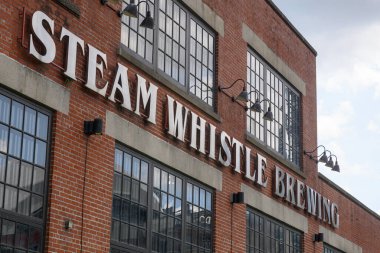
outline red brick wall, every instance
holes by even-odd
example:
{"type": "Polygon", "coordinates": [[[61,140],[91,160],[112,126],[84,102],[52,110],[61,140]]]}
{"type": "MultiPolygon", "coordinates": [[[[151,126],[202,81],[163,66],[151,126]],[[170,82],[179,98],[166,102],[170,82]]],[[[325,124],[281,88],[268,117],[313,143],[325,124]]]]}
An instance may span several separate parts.
{"type": "MultiPolygon", "coordinates": [[[[67,86],[71,91],[69,116],[59,112],[55,113],[52,135],[53,139],[51,155],[48,215],[46,230],[46,252],[80,252],[81,238],[83,242],[83,252],[109,252],[113,167],[115,140],[106,135],[86,137],[83,133],[83,121],[100,117],[104,119],[106,110],[111,110],[128,120],[209,164],[216,166],[223,172],[223,192],[216,192],[214,201],[215,213],[215,221],[214,246],[215,252],[229,252],[231,240],[231,206],[229,201],[230,193],[240,191],[240,183],[251,183],[244,180],[242,175],[233,173],[231,168],[222,168],[215,163],[189,148],[189,144],[183,144],[168,137],[163,128],[165,94],[168,94],[217,127],[218,131],[225,131],[252,149],[255,157],[257,151],[267,157],[268,165],[268,188],[262,188],[251,186],[269,196],[273,196],[271,184],[274,166],[278,165],[299,179],[304,179],[255,146],[245,140],[246,118],[245,111],[222,92],[217,95],[217,110],[222,120],[219,122],[210,117],[194,105],[188,102],[124,59],[116,54],[120,41],[120,20],[112,10],[96,1],[75,0],[79,7],[82,15],[78,18],[51,0],[2,0],[0,4],[0,52],[37,71],[58,83],[67,86]],[[117,61],[129,68],[130,81],[135,82],[134,74],[137,73],[159,86],[156,125],[144,123],[143,119],[133,113],[126,110],[119,111],[113,103],[89,90],[79,81],[66,84],[61,70],[51,64],[42,64],[29,55],[17,40],[21,33],[22,23],[18,13],[24,6],[29,18],[35,10],[42,10],[55,21],[55,36],[57,48],[56,65],[63,66],[65,53],[64,46],[58,39],[62,25],[81,38],[107,55],[108,66],[104,79],[113,82],[117,61]],[[64,219],[73,219],[74,229],[66,231],[63,227],[64,219]],[[86,146],[87,144],[87,172],[85,177],[86,146]],[[82,225],[82,207],[84,212],[82,225]]],[[[217,75],[218,85],[227,85],[239,78],[245,78],[247,45],[242,36],[242,22],[246,23],[306,84],[306,96],[302,96],[302,137],[303,149],[309,150],[317,146],[316,101],[316,69],[315,56],[283,21],[265,0],[248,0],[232,1],[208,0],[204,1],[224,20],[225,37],[218,36],[217,75]]],[[[341,227],[333,231],[363,247],[363,252],[376,252],[374,241],[378,241],[376,234],[380,221],[341,195],[328,185],[318,180],[316,164],[308,159],[303,159],[302,165],[306,178],[305,183],[327,196],[340,207],[341,227]]],[[[246,209],[244,205],[233,205],[233,252],[245,252],[245,213],[246,209]]],[[[312,235],[318,232],[319,222],[310,216],[309,221],[309,233],[304,235],[304,252],[322,252],[322,244],[313,244],[312,235]]],[[[77,76],[85,80],[86,65],[85,57],[78,53],[77,76]]],[[[229,94],[238,94],[242,88],[237,85],[234,89],[228,90],[229,94]]],[[[303,215],[304,211],[295,209],[303,215]]],[[[132,106],[135,103],[133,95],[132,106]]]]}

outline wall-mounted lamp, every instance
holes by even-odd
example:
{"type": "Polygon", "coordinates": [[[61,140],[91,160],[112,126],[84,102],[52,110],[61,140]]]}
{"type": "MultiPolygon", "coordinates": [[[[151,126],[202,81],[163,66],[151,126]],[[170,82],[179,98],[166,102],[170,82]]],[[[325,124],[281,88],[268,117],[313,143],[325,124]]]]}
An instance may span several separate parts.
{"type": "Polygon", "coordinates": [[[305,149],[304,154],[306,155],[311,159],[317,162],[318,163],[319,162],[324,163],[326,167],[328,167],[332,169],[332,171],[340,172],[340,168],[337,160],[337,156],[331,153],[331,151],[327,150],[324,145],[320,145],[315,148],[315,149],[311,151],[306,151],[305,149]],[[318,156],[318,150],[320,147],[323,148],[323,152],[321,152],[318,156]],[[313,154],[316,150],[317,152],[317,153],[314,157],[313,154]],[[335,157],[335,165],[332,158],[332,157],[335,157]],[[329,155],[326,154],[328,151],[329,155]]]}
{"type": "Polygon", "coordinates": [[[124,15],[135,18],[138,18],[138,8],[137,8],[141,3],[145,3],[147,7],[147,10],[146,15],[144,19],[140,24],[141,27],[152,29],[154,28],[154,21],[151,15],[150,8],[150,7],[147,1],[141,1],[137,4],[135,4],[135,0],[130,0],[130,2],[119,14],[120,16],[124,15]]]}
{"type": "Polygon", "coordinates": [[[84,132],[86,135],[90,135],[94,134],[98,135],[102,135],[102,128],[103,124],[102,119],[98,118],[97,118],[92,121],[84,121],[84,132]]]}
{"type": "Polygon", "coordinates": [[[243,82],[243,89],[239,94],[239,95],[235,97],[233,96],[231,97],[233,101],[239,101],[248,102],[249,100],[249,95],[247,91],[246,90],[246,84],[244,80],[242,79],[236,79],[231,85],[227,87],[224,87],[218,86],[218,90],[220,91],[227,90],[231,88],[239,81],[243,82]]]}
{"type": "Polygon", "coordinates": [[[73,227],[73,221],[68,219],[69,220],[65,220],[64,223],[64,227],[66,230],[74,228],[73,227]]]}
{"type": "Polygon", "coordinates": [[[324,240],[324,234],[322,233],[317,233],[319,234],[314,234],[313,238],[313,242],[323,242],[324,240]]]}
{"type": "MultiPolygon", "coordinates": [[[[263,111],[261,107],[261,103],[265,101],[267,101],[269,104],[268,109],[264,114],[263,119],[269,121],[273,121],[274,117],[273,116],[273,111],[272,113],[270,104],[271,102],[270,100],[266,98],[260,101],[256,96],[255,104],[254,102],[249,109],[252,111],[261,113],[263,111]]],[[[254,90],[249,93],[250,94],[253,92],[257,93],[256,90],[254,90]]]]}
{"type": "Polygon", "coordinates": [[[231,198],[230,200],[231,204],[244,204],[244,192],[235,192],[237,193],[233,193],[231,194],[231,198]]]}

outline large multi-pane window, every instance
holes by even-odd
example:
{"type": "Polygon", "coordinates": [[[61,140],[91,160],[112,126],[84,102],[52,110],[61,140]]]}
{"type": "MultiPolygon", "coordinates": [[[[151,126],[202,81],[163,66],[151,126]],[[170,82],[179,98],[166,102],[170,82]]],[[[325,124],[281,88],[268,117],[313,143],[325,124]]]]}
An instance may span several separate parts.
{"type": "MultiPolygon", "coordinates": [[[[128,47],[132,54],[136,55],[149,65],[158,73],[169,77],[176,84],[206,103],[213,107],[214,99],[214,87],[215,34],[181,4],[173,0],[148,0],[146,4],[149,4],[152,15],[155,21],[155,26],[153,30],[139,26],[145,15],[147,8],[145,3],[139,4],[139,18],[133,18],[123,15],[122,19],[121,36],[121,42],[128,47]]],[[[123,5],[124,7],[130,0],[124,0],[123,5]]]]}
{"type": "Polygon", "coordinates": [[[296,91],[261,59],[255,54],[250,49],[247,53],[247,89],[251,95],[248,106],[252,105],[256,100],[263,101],[261,104],[265,112],[270,107],[273,113],[274,121],[266,121],[262,118],[263,114],[252,110],[247,110],[247,131],[253,136],[265,145],[276,151],[285,158],[298,166],[300,162],[300,94],[296,91]]]}
{"type": "Polygon", "coordinates": [[[323,246],[324,248],[323,253],[344,253],[344,252],[337,249],[327,244],[324,244],[323,246]]]}
{"type": "Polygon", "coordinates": [[[246,229],[246,253],[262,253],[266,252],[277,253],[302,253],[302,233],[270,218],[263,214],[253,210],[249,209],[246,213],[246,222],[247,226],[246,229]]]}
{"type": "Polygon", "coordinates": [[[158,252],[162,253],[171,252],[175,253],[186,252],[197,252],[208,253],[212,252],[212,192],[187,178],[126,149],[119,147],[115,151],[115,159],[113,193],[112,223],[111,234],[111,252],[115,253],[136,252],[158,252]]]}
{"type": "Polygon", "coordinates": [[[47,192],[46,182],[47,184],[48,152],[49,138],[50,112],[36,106],[4,90],[0,89],[0,252],[15,252],[19,253],[34,252],[43,252],[43,245],[45,202],[47,192]]]}

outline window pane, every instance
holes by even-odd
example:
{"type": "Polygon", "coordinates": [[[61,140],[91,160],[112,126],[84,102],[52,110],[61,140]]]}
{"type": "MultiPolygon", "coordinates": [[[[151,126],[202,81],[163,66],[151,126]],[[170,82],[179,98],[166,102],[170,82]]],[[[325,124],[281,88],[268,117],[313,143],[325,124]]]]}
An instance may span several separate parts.
{"type": "Polygon", "coordinates": [[[34,138],[28,135],[24,134],[22,148],[22,159],[32,163],[33,162],[34,146],[34,138]]]}
{"type": "Polygon", "coordinates": [[[45,167],[46,161],[46,143],[42,141],[38,140],[36,140],[35,155],[35,164],[36,164],[42,167],[45,167]]]}
{"type": "Polygon", "coordinates": [[[17,189],[13,187],[7,186],[5,188],[4,208],[7,210],[11,211],[16,212],[17,202],[17,189]]]}
{"type": "Polygon", "coordinates": [[[7,152],[8,146],[8,127],[4,126],[5,125],[0,124],[0,151],[3,152],[7,152]]]}
{"type": "Polygon", "coordinates": [[[11,103],[9,98],[0,94],[0,122],[7,124],[9,123],[10,107],[10,103],[11,103]]]}
{"type": "Polygon", "coordinates": [[[9,147],[9,154],[19,158],[20,157],[21,149],[21,142],[22,136],[21,132],[20,132],[16,130],[12,129],[10,130],[9,147]]]}
{"type": "Polygon", "coordinates": [[[6,182],[9,184],[16,186],[18,185],[19,170],[20,164],[19,160],[9,157],[8,158],[8,162],[7,171],[6,182]]]}
{"type": "Polygon", "coordinates": [[[47,136],[48,122],[48,116],[45,115],[41,113],[38,113],[37,120],[37,131],[36,136],[44,140],[47,140],[47,136]]]}
{"type": "Polygon", "coordinates": [[[18,213],[25,215],[29,215],[30,201],[30,194],[29,192],[21,191],[20,189],[18,197],[18,213]]]}
{"type": "Polygon", "coordinates": [[[5,181],[5,177],[6,163],[6,156],[2,154],[0,154],[0,182],[4,182],[5,181]]]}
{"type": "Polygon", "coordinates": [[[34,194],[32,195],[31,210],[31,215],[38,218],[42,218],[43,212],[43,201],[42,197],[38,196],[34,194]]]}
{"type": "Polygon", "coordinates": [[[24,106],[20,103],[13,101],[12,104],[11,122],[11,126],[16,127],[14,128],[22,129],[23,121],[24,106]]]}
{"type": "Polygon", "coordinates": [[[30,228],[29,245],[29,250],[32,250],[36,252],[41,252],[42,250],[42,232],[41,230],[37,228],[32,227],[30,228]]]}
{"type": "Polygon", "coordinates": [[[33,185],[32,190],[33,188],[33,192],[40,194],[42,194],[44,190],[44,184],[45,170],[37,167],[34,167],[33,185]]]}
{"type": "Polygon", "coordinates": [[[14,245],[15,235],[15,223],[4,219],[2,223],[2,231],[1,229],[2,234],[1,239],[1,244],[13,246],[14,245]]]}
{"type": "Polygon", "coordinates": [[[25,110],[24,128],[24,131],[32,135],[36,134],[35,133],[36,117],[36,111],[28,107],[26,107],[25,110]]]}
{"type": "Polygon", "coordinates": [[[29,230],[27,225],[21,224],[17,224],[16,228],[15,245],[18,248],[25,249],[25,251],[28,247],[28,244],[29,230]]]}

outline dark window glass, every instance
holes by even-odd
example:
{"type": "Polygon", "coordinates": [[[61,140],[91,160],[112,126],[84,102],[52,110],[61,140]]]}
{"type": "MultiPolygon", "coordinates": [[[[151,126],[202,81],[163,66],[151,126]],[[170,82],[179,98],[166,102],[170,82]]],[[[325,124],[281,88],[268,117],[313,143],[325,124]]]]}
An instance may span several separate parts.
{"type": "Polygon", "coordinates": [[[252,105],[255,101],[265,101],[261,103],[262,109],[265,111],[270,107],[273,113],[274,119],[272,122],[263,120],[263,113],[256,112],[251,110],[247,110],[247,131],[265,145],[274,150],[288,160],[299,166],[300,160],[300,111],[301,107],[299,94],[291,88],[289,84],[285,81],[263,61],[252,52],[248,50],[247,55],[247,89],[251,96],[248,106],[252,105]]]}
{"type": "MultiPolygon", "coordinates": [[[[181,86],[212,107],[215,99],[213,89],[214,85],[215,39],[215,34],[208,29],[202,22],[196,19],[194,15],[178,2],[170,0],[150,0],[148,1],[155,24],[154,29],[146,29],[138,25],[143,19],[146,12],[146,4],[144,3],[139,5],[139,19],[122,16],[121,42],[125,45],[132,51],[147,61],[148,64],[152,64],[154,69],[163,74],[168,76],[181,86]],[[158,42],[153,44],[154,33],[158,42]]],[[[129,1],[129,0],[123,0],[123,9],[129,1]]]]}
{"type": "Polygon", "coordinates": [[[246,228],[247,232],[246,236],[246,252],[259,252],[257,253],[265,252],[278,253],[289,252],[302,253],[302,235],[300,231],[295,230],[260,213],[253,210],[247,210],[246,215],[246,228]]]}
{"type": "Polygon", "coordinates": [[[138,248],[144,252],[164,252],[181,252],[182,245],[191,248],[195,252],[212,252],[212,192],[191,182],[186,178],[161,167],[142,157],[135,155],[128,151],[117,148],[115,152],[115,162],[111,240],[111,252],[118,250],[124,252],[138,248]],[[121,192],[129,192],[120,195],[120,189],[130,189],[121,192]],[[149,238],[151,245],[147,244],[149,238]],[[123,166],[129,166],[128,170],[123,166]],[[187,201],[183,200],[187,197],[187,201]]]}
{"type": "Polygon", "coordinates": [[[333,247],[325,243],[324,242],[323,249],[323,253],[344,253],[344,252],[333,247]]]}
{"type": "Polygon", "coordinates": [[[50,113],[49,112],[5,91],[0,88],[0,212],[1,230],[0,234],[1,240],[0,244],[1,252],[42,252],[42,243],[44,208],[44,200],[46,197],[46,179],[47,173],[46,169],[49,132],[50,113]]]}

